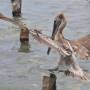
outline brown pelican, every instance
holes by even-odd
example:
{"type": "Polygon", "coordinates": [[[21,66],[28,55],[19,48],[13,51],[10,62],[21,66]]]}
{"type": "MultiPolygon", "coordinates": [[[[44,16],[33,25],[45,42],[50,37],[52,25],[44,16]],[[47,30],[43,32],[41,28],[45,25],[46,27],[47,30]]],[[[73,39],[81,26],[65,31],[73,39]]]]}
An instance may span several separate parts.
{"type": "MultiPolygon", "coordinates": [[[[51,39],[53,40],[63,48],[63,50],[68,51],[72,54],[68,55],[66,55],[60,54],[61,57],[60,58],[58,65],[55,69],[51,69],[54,70],[58,70],[62,68],[62,66],[68,66],[67,69],[67,70],[66,74],[70,75],[69,74],[73,76],[77,76],[81,78],[82,79],[87,79],[87,77],[86,73],[82,70],[77,62],[76,58],[75,57],[76,54],[79,54],[80,57],[84,59],[84,58],[88,59],[86,58],[90,57],[90,34],[77,40],[70,40],[66,39],[63,35],[63,30],[65,27],[67,22],[66,21],[64,14],[60,14],[57,16],[56,17],[54,21],[54,25],[52,34],[51,39]]],[[[49,46],[47,53],[48,55],[49,53],[51,48],[49,46]]]]}
{"type": "MultiPolygon", "coordinates": [[[[64,15],[63,14],[59,14],[55,19],[54,23],[54,27],[52,37],[52,39],[48,37],[47,36],[42,34],[42,33],[35,29],[34,30],[30,29],[29,30],[31,35],[33,35],[35,39],[39,40],[38,41],[43,43],[47,45],[51,48],[53,48],[57,50],[59,52],[60,56],[61,56],[57,67],[54,69],[52,70],[59,70],[63,71],[61,70],[65,71],[65,74],[68,75],[76,76],[81,78],[82,79],[88,80],[86,72],[84,72],[82,68],[81,69],[78,63],[77,64],[76,56],[75,58],[76,53],[80,55],[82,59],[83,58],[87,58],[90,57],[90,34],[84,37],[77,40],[71,40],[65,39],[65,36],[64,38],[62,31],[63,33],[63,30],[66,25],[66,20],[64,15]],[[63,70],[65,65],[66,66],[68,66],[64,69],[66,70],[63,70]]],[[[21,28],[20,29],[24,28],[28,28],[21,22],[17,21],[17,22],[12,19],[7,17],[0,13],[0,19],[7,21],[8,21],[17,25],[21,28]]]]}

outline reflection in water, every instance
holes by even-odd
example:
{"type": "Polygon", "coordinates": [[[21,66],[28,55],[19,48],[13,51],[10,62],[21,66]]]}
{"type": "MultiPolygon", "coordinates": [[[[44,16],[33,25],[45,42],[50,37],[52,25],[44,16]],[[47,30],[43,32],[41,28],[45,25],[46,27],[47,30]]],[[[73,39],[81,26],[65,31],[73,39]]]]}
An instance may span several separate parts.
{"type": "MultiPolygon", "coordinates": [[[[0,21],[0,89],[3,90],[3,89],[6,90],[11,88],[11,90],[19,90],[17,89],[26,90],[40,90],[42,82],[41,73],[43,72],[39,69],[48,68],[44,66],[46,65],[49,68],[53,67],[57,64],[58,60],[58,55],[56,51],[52,51],[52,52],[49,57],[46,55],[47,47],[38,43],[37,41],[33,40],[34,39],[30,36],[31,49],[32,49],[30,53],[23,53],[17,52],[17,50],[19,47],[19,38],[18,38],[20,33],[19,29],[15,26],[11,26],[13,25],[2,21],[0,21]]],[[[23,4],[22,11],[23,15],[22,16],[24,19],[21,20],[26,23],[28,27],[32,28],[36,28],[43,29],[42,32],[50,36],[51,36],[51,32],[52,30],[54,17],[59,13],[64,12],[65,15],[67,19],[67,26],[64,31],[64,34],[66,38],[71,39],[76,39],[89,33],[90,21],[90,15],[89,10],[90,12],[90,6],[87,0],[68,0],[68,3],[67,0],[23,0],[23,4]]],[[[89,90],[90,86],[90,83],[74,79],[73,79],[70,77],[65,77],[62,73],[58,73],[60,74],[57,74],[57,90],[89,90]]],[[[0,11],[6,15],[11,17],[11,5],[10,0],[8,0],[6,3],[6,0],[0,0],[0,11]]],[[[81,66],[86,68],[90,68],[90,62],[88,61],[79,61],[81,62],[81,66]]]]}

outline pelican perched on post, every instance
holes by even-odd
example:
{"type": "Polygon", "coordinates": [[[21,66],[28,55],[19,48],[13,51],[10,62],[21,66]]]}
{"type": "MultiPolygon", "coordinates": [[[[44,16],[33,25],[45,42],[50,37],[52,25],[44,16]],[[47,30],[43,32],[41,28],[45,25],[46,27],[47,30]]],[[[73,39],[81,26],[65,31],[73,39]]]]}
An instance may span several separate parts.
{"type": "MultiPolygon", "coordinates": [[[[81,78],[82,79],[87,79],[87,75],[86,74],[83,70],[84,69],[80,68],[79,64],[78,64],[76,59],[75,54],[79,54],[80,57],[85,59],[86,58],[90,57],[90,34],[77,40],[70,40],[66,39],[63,35],[63,30],[65,27],[67,23],[65,18],[64,14],[60,14],[57,16],[56,17],[54,21],[54,25],[52,34],[51,39],[55,41],[56,43],[60,45],[60,47],[61,47],[66,51],[70,51],[71,53],[70,55],[66,55],[60,54],[60,59],[57,67],[54,69],[52,70],[59,70],[61,67],[66,65],[67,66],[69,67],[67,68],[69,72],[67,72],[68,76],[69,74],[73,76],[77,76],[81,78]]],[[[47,53],[48,54],[49,54],[51,49],[49,46],[47,53]]]]}
{"type": "MultiPolygon", "coordinates": [[[[86,58],[90,57],[90,34],[84,37],[77,40],[70,40],[66,39],[63,35],[63,30],[65,27],[67,23],[65,18],[64,14],[60,14],[55,18],[54,23],[54,27],[53,27],[54,29],[53,30],[52,37],[50,38],[43,34],[39,32],[37,31],[39,30],[33,29],[35,30],[30,30],[30,33],[39,41],[49,46],[49,48],[53,48],[57,50],[59,52],[60,58],[60,59],[57,66],[53,69],[49,69],[49,71],[56,71],[56,70],[61,72],[65,72],[65,75],[70,75],[74,77],[78,77],[84,80],[88,80],[88,75],[79,65],[76,57],[76,53],[78,56],[79,54],[81,58],[86,58]],[[83,42],[84,41],[86,42],[83,42]]],[[[50,49],[48,49],[48,54],[50,51],[50,49]]]]}
{"type": "Polygon", "coordinates": [[[59,53],[60,57],[60,59],[57,66],[55,66],[57,67],[53,69],[49,69],[49,71],[57,70],[63,72],[61,71],[65,72],[66,75],[70,75],[74,77],[78,77],[85,80],[88,80],[88,75],[79,65],[77,61],[76,54],[79,54],[81,58],[86,58],[86,60],[89,56],[90,58],[90,34],[84,37],[77,40],[70,40],[66,39],[63,35],[63,30],[65,27],[67,23],[65,18],[64,14],[60,14],[55,18],[54,23],[54,24],[52,36],[51,38],[49,37],[48,37],[40,32],[36,29],[32,30],[33,29],[28,29],[30,30],[30,34],[34,36],[34,38],[38,40],[41,43],[43,43],[47,45],[51,48],[52,48],[56,49],[59,53]],[[64,68],[65,66],[65,70],[64,68]]]}

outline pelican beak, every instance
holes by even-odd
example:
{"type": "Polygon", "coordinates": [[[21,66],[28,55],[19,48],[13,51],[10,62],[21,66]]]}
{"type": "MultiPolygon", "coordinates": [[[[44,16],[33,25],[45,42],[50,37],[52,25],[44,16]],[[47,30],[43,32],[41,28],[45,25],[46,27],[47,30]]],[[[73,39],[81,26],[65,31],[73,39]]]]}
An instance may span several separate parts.
{"type": "MultiPolygon", "coordinates": [[[[56,18],[54,21],[53,28],[53,30],[51,38],[53,41],[58,30],[58,28],[61,23],[61,21],[56,18]]],[[[49,46],[47,53],[49,55],[51,48],[49,46]]]]}
{"type": "Polygon", "coordinates": [[[60,25],[62,21],[60,18],[56,17],[56,19],[54,21],[53,30],[52,35],[51,39],[52,38],[53,41],[54,39],[56,34],[60,25]]]}
{"type": "MultiPolygon", "coordinates": [[[[52,34],[51,39],[54,40],[56,32],[57,24],[56,25],[56,20],[54,20],[53,29],[53,30],[52,34]]],[[[47,52],[48,56],[51,50],[51,48],[49,47],[47,52]]]]}
{"type": "Polygon", "coordinates": [[[54,21],[53,30],[51,38],[53,41],[57,32],[57,23],[58,22],[54,21]]]}

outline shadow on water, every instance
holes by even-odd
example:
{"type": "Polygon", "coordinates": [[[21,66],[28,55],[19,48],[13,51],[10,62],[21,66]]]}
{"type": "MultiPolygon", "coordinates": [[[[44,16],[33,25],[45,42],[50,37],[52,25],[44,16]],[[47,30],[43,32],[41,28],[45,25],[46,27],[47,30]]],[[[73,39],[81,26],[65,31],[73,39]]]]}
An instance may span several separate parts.
{"type": "MultiPolygon", "coordinates": [[[[47,47],[41,44],[40,44],[36,41],[30,36],[31,50],[31,52],[29,53],[22,53],[17,51],[17,50],[19,47],[19,38],[20,30],[15,26],[11,24],[1,21],[0,22],[0,90],[25,90],[40,90],[42,82],[42,77],[41,79],[42,70],[40,69],[50,68],[54,67],[57,64],[58,60],[58,56],[57,52],[52,50],[52,52],[49,57],[47,54],[46,56],[47,47]]],[[[26,23],[28,27],[33,28],[33,27],[36,28],[43,29],[42,32],[48,35],[52,35],[51,34],[53,23],[54,17],[59,13],[64,12],[64,13],[67,18],[67,22],[68,22],[67,26],[64,31],[65,37],[69,38],[70,39],[76,39],[89,33],[90,31],[89,29],[90,25],[90,3],[88,3],[88,0],[67,0],[57,0],[23,0],[22,14],[23,19],[21,20],[26,23]]],[[[66,77],[62,74],[57,74],[57,90],[89,90],[90,86],[90,83],[88,82],[77,80],[73,79],[69,77],[66,77]]],[[[0,0],[0,11],[6,15],[11,17],[11,6],[10,1],[2,0],[0,0]]],[[[85,62],[80,61],[82,66],[88,68],[90,68],[90,62],[88,61],[83,61],[85,62]]]]}

